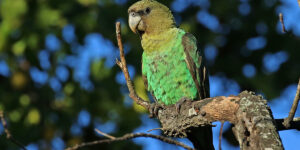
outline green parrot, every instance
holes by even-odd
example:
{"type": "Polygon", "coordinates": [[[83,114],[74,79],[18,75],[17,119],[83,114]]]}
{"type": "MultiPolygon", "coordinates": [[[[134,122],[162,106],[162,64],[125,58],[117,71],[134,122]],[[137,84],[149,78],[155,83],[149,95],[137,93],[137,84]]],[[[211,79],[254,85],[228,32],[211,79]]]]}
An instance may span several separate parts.
{"type": "MultiPolygon", "coordinates": [[[[177,104],[184,100],[197,100],[209,97],[209,80],[207,71],[203,61],[203,57],[197,47],[197,42],[195,37],[191,34],[187,33],[183,30],[176,27],[174,18],[169,8],[154,0],[142,0],[135,3],[128,9],[129,17],[129,25],[132,31],[140,36],[143,50],[142,61],[142,73],[146,87],[152,94],[158,103],[162,103],[166,105],[177,104]]],[[[212,141],[212,131],[211,127],[201,127],[194,129],[188,137],[193,143],[195,148],[207,150],[214,149],[212,141]]]]}

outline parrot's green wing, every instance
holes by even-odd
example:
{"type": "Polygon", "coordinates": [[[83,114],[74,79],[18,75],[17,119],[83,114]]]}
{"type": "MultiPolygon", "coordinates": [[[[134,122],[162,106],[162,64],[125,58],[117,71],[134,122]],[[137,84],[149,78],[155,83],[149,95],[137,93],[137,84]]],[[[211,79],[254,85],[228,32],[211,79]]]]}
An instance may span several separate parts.
{"type": "Polygon", "coordinates": [[[188,33],[186,33],[182,38],[182,44],[184,48],[185,56],[186,54],[185,60],[187,64],[189,70],[195,83],[198,93],[199,98],[202,99],[206,98],[210,96],[209,85],[209,80],[208,73],[203,61],[204,61],[201,53],[197,47],[197,43],[196,39],[192,34],[188,33]]]}
{"type": "MultiPolygon", "coordinates": [[[[147,76],[142,73],[142,78],[146,89],[148,90],[148,83],[147,76]]],[[[153,92],[150,91],[150,93],[155,102],[157,102],[157,100],[153,93],[153,92]]],[[[142,66],[142,71],[143,69],[143,62],[141,62],[142,66]]]]}
{"type": "MultiPolygon", "coordinates": [[[[198,93],[199,99],[203,99],[209,97],[210,95],[209,86],[209,82],[208,73],[206,67],[205,68],[203,57],[201,53],[197,47],[197,43],[196,39],[192,34],[186,33],[182,38],[182,43],[184,50],[186,57],[185,55],[185,60],[188,68],[191,74],[197,89],[198,93]]],[[[206,127],[201,127],[193,129],[192,128],[192,132],[188,135],[189,139],[193,142],[195,148],[197,149],[214,150],[212,134],[212,128],[209,126],[204,126],[206,127]]]]}

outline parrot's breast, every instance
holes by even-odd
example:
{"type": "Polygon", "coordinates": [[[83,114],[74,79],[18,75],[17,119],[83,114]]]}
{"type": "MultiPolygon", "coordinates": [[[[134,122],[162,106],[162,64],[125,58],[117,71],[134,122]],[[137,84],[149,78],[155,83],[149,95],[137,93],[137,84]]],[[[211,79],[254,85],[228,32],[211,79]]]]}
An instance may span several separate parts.
{"type": "Polygon", "coordinates": [[[171,32],[166,32],[169,36],[165,35],[161,35],[158,39],[153,38],[147,40],[143,39],[142,44],[144,50],[143,57],[143,75],[147,76],[148,86],[148,90],[153,93],[155,97],[158,101],[163,103],[167,105],[174,104],[182,98],[185,97],[191,99],[195,99],[197,96],[197,90],[194,82],[185,62],[185,57],[184,48],[182,44],[182,36],[186,33],[179,29],[175,29],[171,32]]]}

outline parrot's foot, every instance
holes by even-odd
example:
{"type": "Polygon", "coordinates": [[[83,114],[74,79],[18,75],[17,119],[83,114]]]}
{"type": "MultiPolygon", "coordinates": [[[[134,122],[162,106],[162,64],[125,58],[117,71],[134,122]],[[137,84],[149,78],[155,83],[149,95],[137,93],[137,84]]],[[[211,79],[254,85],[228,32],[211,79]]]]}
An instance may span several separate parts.
{"type": "Polygon", "coordinates": [[[179,114],[180,113],[180,109],[182,104],[187,101],[190,101],[191,103],[192,100],[188,98],[184,97],[183,97],[175,104],[177,113],[179,114]]]}
{"type": "Polygon", "coordinates": [[[149,117],[152,118],[158,116],[158,111],[163,108],[162,104],[156,103],[151,103],[149,109],[149,114],[150,112],[149,117]]]}

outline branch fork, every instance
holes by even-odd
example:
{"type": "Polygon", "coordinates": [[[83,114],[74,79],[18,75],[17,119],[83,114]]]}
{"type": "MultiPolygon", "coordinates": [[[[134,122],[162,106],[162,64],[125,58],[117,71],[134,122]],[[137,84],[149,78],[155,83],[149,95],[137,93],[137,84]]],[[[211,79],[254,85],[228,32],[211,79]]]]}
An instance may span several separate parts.
{"type": "MultiPolygon", "coordinates": [[[[289,116],[285,119],[279,119],[275,120],[270,109],[267,105],[267,101],[260,96],[255,95],[253,92],[245,91],[236,96],[221,96],[203,99],[203,100],[188,102],[183,102],[181,106],[180,113],[176,112],[176,105],[163,106],[158,113],[157,118],[160,122],[162,127],[160,128],[166,136],[175,137],[187,137],[191,131],[191,129],[201,126],[210,126],[212,122],[219,121],[223,122],[228,121],[234,125],[233,129],[232,129],[235,136],[239,143],[241,149],[245,150],[260,149],[277,149],[279,150],[284,149],[277,130],[295,129],[300,129],[300,118],[295,118],[293,119],[299,99],[300,81],[299,82],[297,93],[289,116]],[[289,126],[285,125],[286,123],[291,125],[289,126]]],[[[118,44],[120,52],[120,60],[116,59],[116,63],[121,69],[124,74],[129,91],[129,96],[138,104],[149,110],[151,104],[138,96],[135,91],[127,67],[121,37],[120,23],[116,22],[116,31],[118,44]]],[[[121,141],[139,137],[148,137],[155,138],[168,143],[177,145],[190,150],[194,149],[179,142],[163,136],[141,133],[135,133],[127,134],[121,137],[114,137],[95,129],[96,132],[108,138],[108,139],[89,142],[80,144],[68,149],[76,149],[87,146],[104,143],[108,143],[116,141],[121,141]]]]}
{"type": "MultiPolygon", "coordinates": [[[[211,125],[211,122],[218,121],[224,122],[225,121],[229,121],[235,125],[233,131],[242,149],[263,149],[267,148],[278,149],[283,149],[281,141],[270,109],[267,105],[267,101],[260,96],[256,96],[253,92],[244,91],[237,96],[232,96],[226,97],[222,96],[204,99],[200,101],[195,101],[187,103],[185,101],[181,106],[181,113],[178,114],[174,105],[164,106],[164,108],[158,112],[158,116],[157,117],[161,123],[162,128],[161,129],[165,135],[173,137],[187,137],[192,128],[202,126],[207,126],[211,125]]],[[[129,96],[138,104],[147,109],[150,107],[150,103],[141,98],[135,93],[132,82],[129,75],[124,54],[122,42],[121,40],[120,23],[116,23],[118,44],[120,52],[120,60],[117,60],[117,65],[120,67],[124,74],[129,91],[129,96]]]]}

